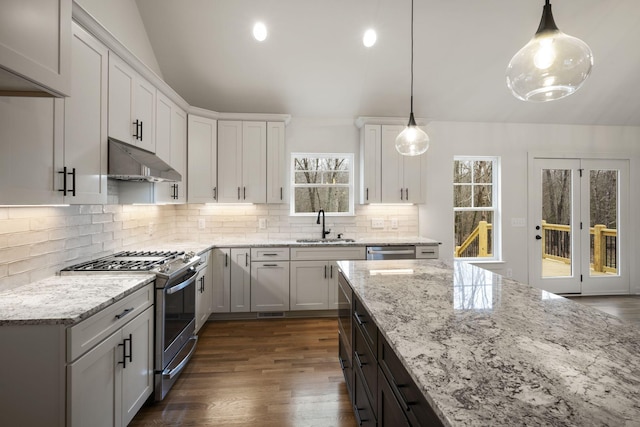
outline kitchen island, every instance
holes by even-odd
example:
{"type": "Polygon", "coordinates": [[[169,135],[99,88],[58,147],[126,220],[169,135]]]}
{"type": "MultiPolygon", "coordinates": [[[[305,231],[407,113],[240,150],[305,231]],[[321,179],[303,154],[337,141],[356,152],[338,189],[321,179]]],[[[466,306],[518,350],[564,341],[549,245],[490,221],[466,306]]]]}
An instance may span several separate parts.
{"type": "MultiPolygon", "coordinates": [[[[612,316],[561,297],[500,276],[464,262],[445,263],[434,260],[403,260],[399,261],[341,261],[339,265],[357,300],[362,304],[377,327],[380,341],[386,341],[443,425],[458,426],[572,425],[577,426],[639,426],[640,420],[640,329],[612,316]]],[[[382,357],[378,345],[378,360],[382,357]]]]}

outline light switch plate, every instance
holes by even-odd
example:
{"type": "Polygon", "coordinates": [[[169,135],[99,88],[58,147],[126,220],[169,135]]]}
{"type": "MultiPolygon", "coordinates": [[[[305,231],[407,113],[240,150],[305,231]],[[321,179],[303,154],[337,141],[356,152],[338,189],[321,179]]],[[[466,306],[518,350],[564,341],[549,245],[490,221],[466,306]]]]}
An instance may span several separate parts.
{"type": "Polygon", "coordinates": [[[372,219],[371,228],[374,229],[383,229],[384,227],[384,219],[377,218],[373,218],[375,219],[372,219]]]}
{"type": "Polygon", "coordinates": [[[266,218],[259,218],[259,229],[266,229],[266,218]]]}
{"type": "Polygon", "coordinates": [[[202,230],[203,229],[205,228],[205,219],[203,218],[199,218],[198,221],[198,228],[202,230]]]}
{"type": "Polygon", "coordinates": [[[398,219],[396,218],[391,218],[390,223],[391,221],[391,228],[393,229],[397,229],[398,227],[398,219]]]}

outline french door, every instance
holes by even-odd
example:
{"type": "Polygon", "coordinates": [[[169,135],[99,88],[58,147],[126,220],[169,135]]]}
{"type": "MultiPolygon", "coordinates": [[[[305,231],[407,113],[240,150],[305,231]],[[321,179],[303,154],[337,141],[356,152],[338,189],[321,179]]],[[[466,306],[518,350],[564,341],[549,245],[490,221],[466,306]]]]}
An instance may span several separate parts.
{"type": "Polygon", "coordinates": [[[629,294],[628,237],[629,183],[629,160],[611,159],[551,158],[529,157],[529,215],[530,221],[529,260],[529,283],[552,293],[593,295],[598,294],[629,294]]]}

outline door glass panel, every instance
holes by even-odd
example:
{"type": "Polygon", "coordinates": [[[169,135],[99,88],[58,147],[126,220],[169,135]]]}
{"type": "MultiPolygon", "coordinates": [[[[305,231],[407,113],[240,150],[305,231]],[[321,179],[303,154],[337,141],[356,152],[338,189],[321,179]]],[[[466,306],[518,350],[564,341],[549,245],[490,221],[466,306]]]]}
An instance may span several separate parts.
{"type": "Polygon", "coordinates": [[[619,241],[617,232],[618,224],[618,204],[619,182],[617,170],[597,170],[590,170],[589,182],[590,188],[590,265],[590,276],[618,275],[618,255],[619,241]]]}
{"type": "Polygon", "coordinates": [[[572,277],[572,254],[573,250],[571,236],[572,198],[572,171],[568,169],[542,169],[542,223],[539,236],[541,237],[542,277],[572,277]]]}

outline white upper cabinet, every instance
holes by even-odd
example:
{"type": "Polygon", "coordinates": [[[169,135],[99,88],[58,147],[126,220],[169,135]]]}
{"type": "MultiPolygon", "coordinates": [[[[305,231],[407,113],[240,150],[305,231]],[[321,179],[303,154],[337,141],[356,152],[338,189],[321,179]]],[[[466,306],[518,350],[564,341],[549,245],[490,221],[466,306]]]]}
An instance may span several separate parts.
{"type": "Polygon", "coordinates": [[[266,122],[238,121],[219,120],[218,125],[218,175],[219,193],[218,201],[224,203],[266,203],[266,158],[267,147],[266,122]]]}
{"type": "Polygon", "coordinates": [[[267,122],[267,161],[266,165],[267,171],[267,177],[266,181],[267,185],[267,203],[285,203],[287,194],[286,188],[286,174],[288,166],[286,161],[285,144],[285,126],[284,122],[267,122]]]}
{"type": "Polygon", "coordinates": [[[72,74],[71,96],[65,99],[0,97],[0,140],[7,142],[0,145],[0,204],[101,204],[107,202],[107,135],[106,131],[107,117],[107,71],[108,53],[105,47],[74,23],[72,45],[72,74]]]}
{"type": "Polygon", "coordinates": [[[187,115],[183,110],[158,90],[157,94],[156,117],[156,154],[163,160],[181,174],[182,178],[181,182],[163,182],[155,184],[155,203],[186,203],[187,183],[187,115]]]}
{"type": "Polygon", "coordinates": [[[361,184],[360,199],[360,204],[381,203],[381,190],[382,180],[381,176],[382,168],[381,155],[382,157],[381,138],[381,125],[365,125],[361,131],[361,157],[360,180],[361,184]]]}
{"type": "Polygon", "coordinates": [[[415,156],[404,156],[398,153],[395,147],[395,140],[397,136],[404,128],[404,126],[394,125],[381,125],[381,148],[382,152],[381,161],[381,203],[424,203],[424,167],[425,155],[415,156]]]}
{"type": "MultiPolygon", "coordinates": [[[[65,109],[64,116],[64,150],[61,164],[56,158],[56,164],[59,174],[58,182],[66,179],[66,192],[63,203],[80,204],[107,204],[107,95],[108,49],[74,22],[73,26],[72,49],[71,91],[69,97],[64,100],[65,109]]],[[[65,182],[60,185],[64,194],[65,182]]]]}
{"type": "Polygon", "coordinates": [[[62,178],[55,167],[54,160],[57,156],[61,156],[64,133],[64,99],[0,97],[0,204],[59,204],[63,202],[63,194],[57,190],[62,188],[62,178]]]}
{"type": "Polygon", "coordinates": [[[188,203],[209,203],[216,202],[218,198],[217,177],[217,124],[216,120],[189,114],[188,119],[188,154],[187,158],[188,164],[188,203]]]}
{"type": "Polygon", "coordinates": [[[122,141],[155,153],[155,124],[156,88],[147,81],[115,54],[109,53],[109,136],[122,141]]]}
{"type": "Polygon", "coordinates": [[[72,0],[1,0],[0,5],[0,94],[18,94],[25,92],[51,94],[55,96],[70,96],[71,15],[72,0]]]}

